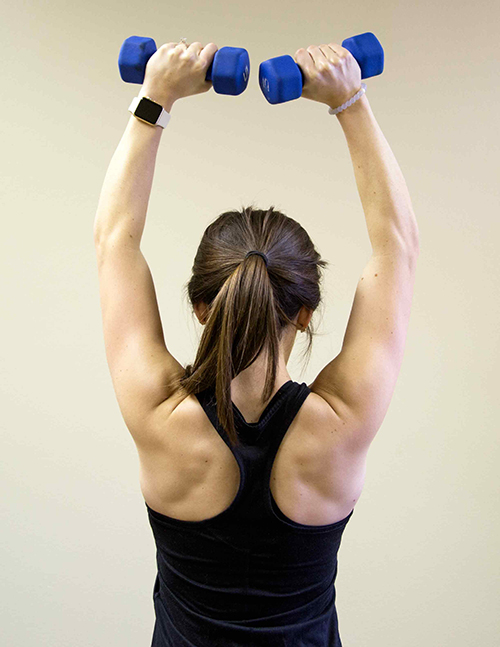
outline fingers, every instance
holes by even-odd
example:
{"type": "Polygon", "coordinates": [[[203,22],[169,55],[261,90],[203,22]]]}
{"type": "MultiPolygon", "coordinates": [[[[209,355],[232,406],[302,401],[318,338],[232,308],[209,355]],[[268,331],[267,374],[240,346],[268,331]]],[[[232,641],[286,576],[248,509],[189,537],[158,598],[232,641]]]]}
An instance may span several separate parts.
{"type": "Polygon", "coordinates": [[[201,42],[194,42],[188,45],[181,42],[175,43],[172,42],[162,45],[161,49],[173,49],[179,47],[181,51],[183,50],[190,53],[195,53],[203,56],[207,58],[211,61],[214,55],[218,50],[218,46],[213,43],[209,43],[204,47],[201,42]]]}
{"type": "Polygon", "coordinates": [[[330,44],[322,46],[331,50],[339,57],[343,56],[345,51],[343,47],[340,45],[336,43],[330,43],[330,44]]]}
{"type": "Polygon", "coordinates": [[[195,53],[199,54],[203,48],[203,47],[202,43],[198,42],[194,42],[187,46],[186,51],[191,53],[195,53]]]}
{"type": "Polygon", "coordinates": [[[314,59],[309,51],[301,47],[295,54],[295,60],[302,69],[307,72],[310,72],[315,68],[314,59]]]}
{"type": "Polygon", "coordinates": [[[307,49],[313,59],[315,64],[317,64],[320,60],[325,58],[325,53],[321,50],[319,46],[309,46],[307,49]]]}
{"type": "Polygon", "coordinates": [[[215,43],[209,43],[199,52],[199,56],[204,62],[208,68],[214,57],[219,48],[215,43]]]}
{"type": "Polygon", "coordinates": [[[302,48],[296,51],[296,57],[300,52],[301,58],[304,62],[308,59],[304,59],[303,53],[308,53],[311,61],[316,64],[322,60],[327,59],[334,61],[336,57],[340,58],[344,56],[343,48],[336,43],[331,43],[329,44],[323,44],[320,46],[309,46],[306,50],[302,48]]]}
{"type": "Polygon", "coordinates": [[[178,48],[177,52],[182,56],[185,51],[188,58],[192,55],[197,55],[207,69],[208,68],[219,48],[215,43],[209,43],[204,47],[201,42],[194,42],[188,45],[183,43],[168,43],[162,46],[163,49],[174,49],[178,48]]]}

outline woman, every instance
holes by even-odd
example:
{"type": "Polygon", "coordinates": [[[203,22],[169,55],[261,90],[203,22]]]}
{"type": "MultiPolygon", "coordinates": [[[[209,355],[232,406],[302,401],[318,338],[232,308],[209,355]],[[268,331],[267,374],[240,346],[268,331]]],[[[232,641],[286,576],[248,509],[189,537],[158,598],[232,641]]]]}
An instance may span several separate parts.
{"type": "MultiPolygon", "coordinates": [[[[187,288],[190,301],[204,329],[194,363],[184,369],[166,349],[151,274],[139,248],[162,128],[151,126],[132,116],[107,173],[96,216],[95,235],[107,357],[120,409],[139,451],[141,487],[157,547],[158,572],[154,588],[155,625],[152,645],[341,646],[335,603],[335,582],[340,538],[363,488],[367,451],[388,410],[403,357],[418,253],[418,229],[403,175],[373,115],[365,94],[336,115],[347,139],[373,252],[358,285],[341,353],[324,367],[311,385],[292,381],[286,366],[298,331],[307,332],[311,350],[311,319],[320,302],[321,259],[302,225],[273,208],[262,210],[251,207],[223,213],[204,231],[187,288]]],[[[169,112],[177,99],[209,90],[204,75],[218,47],[169,43],[160,48],[148,63],[142,92],[169,112]]],[[[358,93],[361,83],[360,67],[348,51],[336,43],[298,50],[295,57],[305,76],[303,96],[336,108],[358,93]]]]}

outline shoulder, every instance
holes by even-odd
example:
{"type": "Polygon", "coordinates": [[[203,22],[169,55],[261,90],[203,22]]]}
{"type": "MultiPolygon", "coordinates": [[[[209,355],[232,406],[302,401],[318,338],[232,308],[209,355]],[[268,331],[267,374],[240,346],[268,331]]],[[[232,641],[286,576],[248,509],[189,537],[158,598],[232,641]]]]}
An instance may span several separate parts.
{"type": "Polygon", "coordinates": [[[332,452],[338,452],[342,439],[345,435],[345,425],[325,399],[311,389],[286,433],[280,452],[295,456],[304,467],[317,471],[319,466],[323,464],[322,456],[328,460],[332,452]]]}
{"type": "Polygon", "coordinates": [[[163,444],[169,439],[179,435],[175,431],[182,430],[182,437],[184,442],[193,442],[197,437],[201,438],[205,425],[205,414],[195,394],[188,395],[183,389],[179,388],[160,404],[155,409],[149,419],[149,435],[157,442],[163,444]]]}
{"type": "Polygon", "coordinates": [[[328,402],[318,393],[311,390],[301,408],[283,444],[300,462],[304,469],[311,478],[316,478],[336,470],[345,472],[346,466],[357,464],[359,457],[353,456],[350,447],[351,428],[347,421],[341,419],[328,402]]]}
{"type": "Polygon", "coordinates": [[[302,408],[302,418],[313,424],[315,429],[312,433],[317,435],[323,437],[325,433],[339,440],[342,430],[346,425],[327,401],[317,392],[310,390],[302,408]]]}

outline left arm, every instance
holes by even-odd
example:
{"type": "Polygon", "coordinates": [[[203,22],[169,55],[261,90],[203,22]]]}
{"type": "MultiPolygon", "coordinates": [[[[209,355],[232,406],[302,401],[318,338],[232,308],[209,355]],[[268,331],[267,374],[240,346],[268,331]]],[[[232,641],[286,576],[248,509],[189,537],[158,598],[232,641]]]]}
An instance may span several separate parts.
{"type": "MultiPolygon", "coordinates": [[[[131,115],[124,134],[113,156],[105,178],[98,205],[94,226],[94,238],[97,258],[106,355],[116,395],[124,420],[136,443],[148,442],[151,437],[149,422],[158,406],[173,394],[174,380],[184,372],[182,365],[170,354],[166,347],[152,276],[140,248],[152,184],[157,153],[163,129],[146,124],[131,115]]],[[[218,47],[212,43],[202,49],[201,43],[194,43],[187,48],[171,43],[161,47],[147,63],[145,80],[139,96],[149,96],[169,112],[176,99],[210,90],[211,83],[205,81],[206,71],[218,47]]]]}

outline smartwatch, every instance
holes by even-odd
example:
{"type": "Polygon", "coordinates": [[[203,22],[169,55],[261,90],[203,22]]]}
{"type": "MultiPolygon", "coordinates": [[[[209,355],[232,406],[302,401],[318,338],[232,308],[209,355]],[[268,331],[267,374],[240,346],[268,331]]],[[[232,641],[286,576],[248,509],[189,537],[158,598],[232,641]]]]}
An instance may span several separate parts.
{"type": "Polygon", "coordinates": [[[144,122],[154,126],[158,126],[165,128],[169,123],[171,116],[162,106],[148,97],[144,96],[142,98],[134,97],[128,109],[134,116],[144,122]]]}

